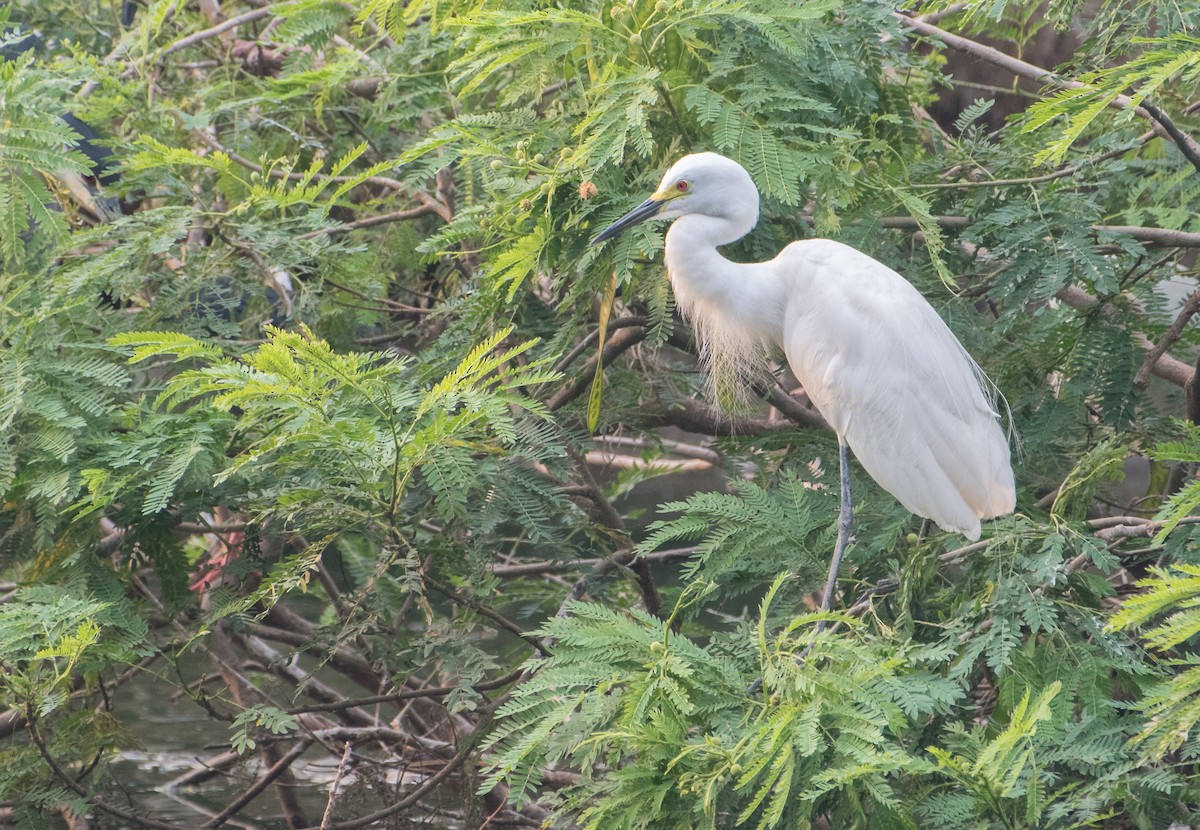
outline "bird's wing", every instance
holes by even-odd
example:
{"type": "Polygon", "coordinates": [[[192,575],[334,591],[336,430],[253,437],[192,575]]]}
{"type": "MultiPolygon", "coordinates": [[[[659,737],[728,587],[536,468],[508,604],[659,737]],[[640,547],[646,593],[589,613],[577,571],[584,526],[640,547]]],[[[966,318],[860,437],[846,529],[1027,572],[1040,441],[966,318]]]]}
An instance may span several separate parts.
{"type": "Polygon", "coordinates": [[[999,425],[981,372],[937,313],[908,281],[882,264],[853,248],[827,240],[813,240],[789,245],[774,262],[787,289],[782,342],[790,365],[818,410],[831,423],[872,477],[911,511],[974,540],[980,534],[980,519],[1009,513],[1014,509],[1015,492],[1007,438],[999,425]]]}

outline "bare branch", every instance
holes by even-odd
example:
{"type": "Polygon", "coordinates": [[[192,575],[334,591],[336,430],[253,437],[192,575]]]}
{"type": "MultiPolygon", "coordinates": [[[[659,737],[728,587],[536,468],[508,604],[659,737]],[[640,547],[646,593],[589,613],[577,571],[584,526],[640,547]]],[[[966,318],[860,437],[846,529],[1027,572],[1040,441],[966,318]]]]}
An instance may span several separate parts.
{"type": "MultiPolygon", "coordinates": [[[[950,33],[924,20],[894,11],[894,16],[904,25],[923,35],[941,40],[946,45],[1000,67],[1018,76],[1062,89],[1079,89],[1087,87],[1083,83],[1065,78],[1049,70],[1033,65],[986,45],[962,36],[950,33]]],[[[1173,142],[1193,165],[1200,171],[1200,145],[1191,137],[1179,130],[1161,110],[1144,102],[1136,107],[1130,96],[1118,95],[1108,104],[1113,108],[1123,110],[1130,109],[1151,121],[1155,132],[1173,142]]]]}
{"type": "Polygon", "coordinates": [[[1200,308],[1200,288],[1198,288],[1187,298],[1184,305],[1169,329],[1149,352],[1137,374],[1134,380],[1134,384],[1140,387],[1145,387],[1148,382],[1150,374],[1158,362],[1165,354],[1180,338],[1186,325],[1200,308]]]}
{"type": "Polygon", "coordinates": [[[464,604],[481,615],[495,622],[501,627],[528,643],[545,656],[549,656],[537,639],[526,634],[523,628],[488,606],[476,598],[462,591],[458,591],[427,575],[422,578],[426,584],[453,601],[464,604]]]}
{"type": "Polygon", "coordinates": [[[321,823],[321,830],[328,830],[332,817],[332,811],[337,798],[339,786],[343,777],[351,755],[351,744],[348,740],[344,746],[343,755],[334,778],[330,786],[328,799],[321,823]]]}
{"type": "MultiPolygon", "coordinates": [[[[460,687],[454,686],[439,686],[405,690],[390,694],[361,698],[344,700],[337,703],[321,704],[308,704],[288,709],[289,714],[300,714],[310,712],[332,712],[346,707],[371,705],[381,703],[390,703],[417,699],[447,696],[460,687]]],[[[500,678],[475,684],[471,688],[478,692],[495,690],[512,684],[522,676],[523,672],[519,669],[500,678]]]]}
{"type": "Polygon", "coordinates": [[[207,29],[196,32],[180,39],[153,53],[147,62],[154,63],[169,55],[207,39],[218,36],[227,31],[270,15],[274,12],[271,7],[249,10],[242,14],[230,18],[207,29]]]}
{"type": "MultiPolygon", "coordinates": [[[[505,565],[494,564],[488,566],[488,570],[497,577],[506,578],[547,574],[583,568],[593,568],[607,563],[609,559],[599,558],[575,559],[574,560],[533,562],[505,565]]],[[[688,558],[699,549],[694,546],[660,551],[642,555],[641,559],[651,562],[662,562],[688,558]]]]}
{"type": "Polygon", "coordinates": [[[427,778],[408,795],[387,807],[357,818],[342,822],[322,822],[322,826],[306,828],[304,830],[353,830],[357,828],[366,827],[396,814],[414,805],[455,771],[459,769],[472,753],[477,739],[489,726],[495,711],[503,701],[501,696],[483,709],[481,718],[472,733],[463,742],[462,747],[456,755],[439,770],[427,778]]]}
{"type": "MultiPolygon", "coordinates": [[[[1181,387],[1185,387],[1194,373],[1191,365],[1162,353],[1151,365],[1150,372],[1159,377],[1181,387]]],[[[1080,310],[1092,310],[1101,302],[1078,286],[1073,285],[1062,288],[1055,296],[1065,304],[1080,310]]],[[[1151,352],[1156,348],[1144,333],[1135,332],[1133,336],[1136,343],[1147,352],[1151,352]]],[[[1106,315],[1116,314],[1119,310],[1106,303],[1100,312],[1106,315]]]]}
{"type": "Polygon", "coordinates": [[[331,236],[344,234],[360,229],[388,223],[408,221],[437,212],[431,204],[422,204],[417,207],[369,217],[304,233],[294,237],[298,240],[304,240],[325,235],[331,236]]]}
{"type": "Polygon", "coordinates": [[[295,744],[285,753],[249,787],[225,806],[221,811],[202,827],[202,830],[214,830],[224,824],[273,782],[289,770],[290,766],[312,745],[311,739],[305,737],[297,738],[295,744]]]}

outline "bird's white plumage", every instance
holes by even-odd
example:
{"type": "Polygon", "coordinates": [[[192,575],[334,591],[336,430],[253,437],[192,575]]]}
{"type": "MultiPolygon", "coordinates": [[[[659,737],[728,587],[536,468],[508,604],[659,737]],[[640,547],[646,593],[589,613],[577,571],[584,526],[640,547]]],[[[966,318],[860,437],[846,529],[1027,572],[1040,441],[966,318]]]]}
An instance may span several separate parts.
{"type": "Polygon", "coordinates": [[[818,410],[845,440],[866,471],[909,510],[973,540],[980,536],[980,520],[1012,512],[1016,500],[1008,443],[976,366],[942,319],[908,281],[884,265],[857,250],[827,239],[790,244],[774,262],[784,282],[783,345],[790,366],[818,410]]]}
{"type": "Polygon", "coordinates": [[[609,235],[650,216],[676,219],[666,236],[665,260],[680,309],[695,325],[707,357],[740,365],[764,355],[763,344],[780,344],[792,369],[820,413],[832,425],[870,475],[909,510],[973,540],[980,536],[980,520],[1013,512],[1015,492],[1007,439],[999,424],[981,372],[941,318],[919,292],[895,271],[853,248],[827,239],[794,242],[768,263],[737,264],[725,259],[716,248],[744,236],[758,220],[758,193],[745,169],[731,160],[710,152],[686,156],[669,170],[649,202],[604,233],[609,235]]]}

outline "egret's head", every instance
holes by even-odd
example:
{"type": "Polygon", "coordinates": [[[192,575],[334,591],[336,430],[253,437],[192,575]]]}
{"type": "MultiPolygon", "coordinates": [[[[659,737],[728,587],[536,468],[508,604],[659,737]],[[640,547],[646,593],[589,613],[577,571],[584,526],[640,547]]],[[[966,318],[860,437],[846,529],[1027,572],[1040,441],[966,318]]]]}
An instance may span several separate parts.
{"type": "Polygon", "coordinates": [[[615,237],[628,228],[649,219],[674,219],[687,215],[697,214],[729,220],[739,232],[730,238],[736,239],[748,232],[757,221],[759,201],[758,192],[746,170],[736,162],[711,151],[686,156],[674,164],[664,176],[657,191],[644,202],[594,237],[593,244],[615,237]]]}

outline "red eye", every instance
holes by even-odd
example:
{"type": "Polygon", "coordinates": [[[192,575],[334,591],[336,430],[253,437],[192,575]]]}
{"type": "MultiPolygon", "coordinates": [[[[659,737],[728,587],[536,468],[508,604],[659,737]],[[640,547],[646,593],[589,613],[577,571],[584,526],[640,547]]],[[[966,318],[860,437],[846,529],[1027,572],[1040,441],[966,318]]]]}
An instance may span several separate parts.
{"type": "Polygon", "coordinates": [[[689,182],[682,180],[675,184],[677,190],[681,192],[686,192],[689,187],[689,182]]]}

